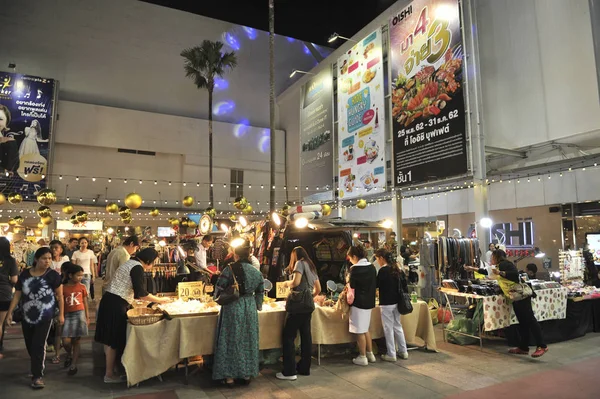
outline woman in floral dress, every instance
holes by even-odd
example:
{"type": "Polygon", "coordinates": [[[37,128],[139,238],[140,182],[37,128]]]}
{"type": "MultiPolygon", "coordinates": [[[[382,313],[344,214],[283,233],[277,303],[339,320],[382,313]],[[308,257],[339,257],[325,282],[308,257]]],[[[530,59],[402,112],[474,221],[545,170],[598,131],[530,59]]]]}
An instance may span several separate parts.
{"type": "Polygon", "coordinates": [[[251,252],[250,244],[246,242],[235,249],[235,263],[223,270],[217,281],[215,289],[215,299],[229,287],[234,284],[234,274],[239,286],[240,298],[231,304],[222,306],[220,313],[217,331],[213,370],[213,379],[222,381],[225,385],[233,385],[235,379],[244,384],[248,384],[251,378],[259,375],[259,333],[258,310],[262,309],[264,290],[264,282],[261,273],[253,267],[249,259],[251,252]]]}

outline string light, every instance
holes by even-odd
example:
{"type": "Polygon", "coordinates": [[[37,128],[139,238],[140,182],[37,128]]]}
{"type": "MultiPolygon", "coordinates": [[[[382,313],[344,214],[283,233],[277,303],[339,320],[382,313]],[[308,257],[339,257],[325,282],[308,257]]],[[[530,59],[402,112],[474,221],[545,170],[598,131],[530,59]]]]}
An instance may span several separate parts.
{"type": "Polygon", "coordinates": [[[154,181],[154,185],[157,185],[157,181],[154,181]]]}
{"type": "Polygon", "coordinates": [[[124,184],[127,184],[127,179],[124,179],[124,184]]]}
{"type": "Polygon", "coordinates": [[[79,177],[77,175],[76,180],[77,181],[79,181],[79,177]]]}
{"type": "Polygon", "coordinates": [[[168,185],[171,186],[172,184],[171,180],[170,182],[169,180],[168,185]]]}
{"type": "Polygon", "coordinates": [[[111,183],[112,181],[111,177],[110,179],[109,177],[108,182],[111,183]]]}
{"type": "Polygon", "coordinates": [[[141,185],[142,184],[142,180],[139,180],[139,184],[141,185]]]}
{"type": "Polygon", "coordinates": [[[92,177],[92,181],[95,182],[96,180],[96,178],[94,177],[92,177]]]}

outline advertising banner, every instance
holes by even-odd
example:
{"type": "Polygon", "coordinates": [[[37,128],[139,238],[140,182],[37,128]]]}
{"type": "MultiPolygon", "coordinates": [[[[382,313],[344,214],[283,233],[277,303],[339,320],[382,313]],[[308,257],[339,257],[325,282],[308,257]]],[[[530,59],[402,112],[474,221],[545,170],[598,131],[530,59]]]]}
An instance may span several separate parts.
{"type": "Polygon", "coordinates": [[[390,19],[390,57],[394,160],[394,185],[398,187],[465,174],[468,170],[466,146],[466,129],[463,92],[463,49],[458,0],[415,0],[390,19]]]}
{"type": "Polygon", "coordinates": [[[46,188],[53,118],[55,93],[57,87],[55,80],[6,72],[0,72],[0,190],[4,193],[17,192],[21,194],[25,200],[35,200],[36,193],[41,189],[46,188]]]}
{"type": "Polygon", "coordinates": [[[339,199],[348,199],[373,194],[380,188],[386,187],[385,149],[385,115],[382,43],[382,31],[378,29],[356,44],[337,61],[338,75],[337,83],[338,107],[339,191],[339,199]]]}
{"type": "Polygon", "coordinates": [[[333,145],[333,109],[332,70],[328,68],[309,80],[302,88],[300,119],[301,155],[301,187],[309,187],[309,192],[314,192],[318,186],[320,195],[325,200],[333,200],[333,178],[334,174],[333,145]]]}

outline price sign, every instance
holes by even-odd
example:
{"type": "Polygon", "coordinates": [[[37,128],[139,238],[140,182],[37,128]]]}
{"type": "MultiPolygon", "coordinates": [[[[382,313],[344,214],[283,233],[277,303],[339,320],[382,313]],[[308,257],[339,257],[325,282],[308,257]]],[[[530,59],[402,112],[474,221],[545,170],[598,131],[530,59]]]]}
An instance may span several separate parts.
{"type": "Polygon", "coordinates": [[[182,282],[178,283],[178,298],[183,300],[194,299],[200,299],[204,292],[204,283],[200,281],[193,282],[182,282]]]}
{"type": "Polygon", "coordinates": [[[290,289],[284,282],[277,282],[276,285],[276,298],[278,299],[285,298],[289,295],[290,289]]]}
{"type": "Polygon", "coordinates": [[[212,285],[206,285],[205,288],[205,293],[213,293],[214,291],[214,286],[212,285]]]}

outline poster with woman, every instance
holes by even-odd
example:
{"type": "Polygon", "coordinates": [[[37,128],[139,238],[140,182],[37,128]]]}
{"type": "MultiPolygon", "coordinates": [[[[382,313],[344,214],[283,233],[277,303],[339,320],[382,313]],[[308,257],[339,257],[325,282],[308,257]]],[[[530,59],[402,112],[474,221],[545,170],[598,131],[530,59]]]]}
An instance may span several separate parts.
{"type": "Polygon", "coordinates": [[[356,44],[345,54],[339,58],[337,63],[338,73],[337,83],[338,91],[338,137],[339,159],[339,199],[347,199],[361,197],[375,193],[386,186],[385,155],[385,116],[382,43],[382,29],[378,29],[356,44]]]}
{"type": "Polygon", "coordinates": [[[21,194],[25,200],[34,200],[38,191],[46,187],[46,176],[48,172],[48,162],[50,158],[50,147],[57,87],[56,80],[7,72],[0,72],[0,191],[4,193],[17,192],[21,194]]]}

